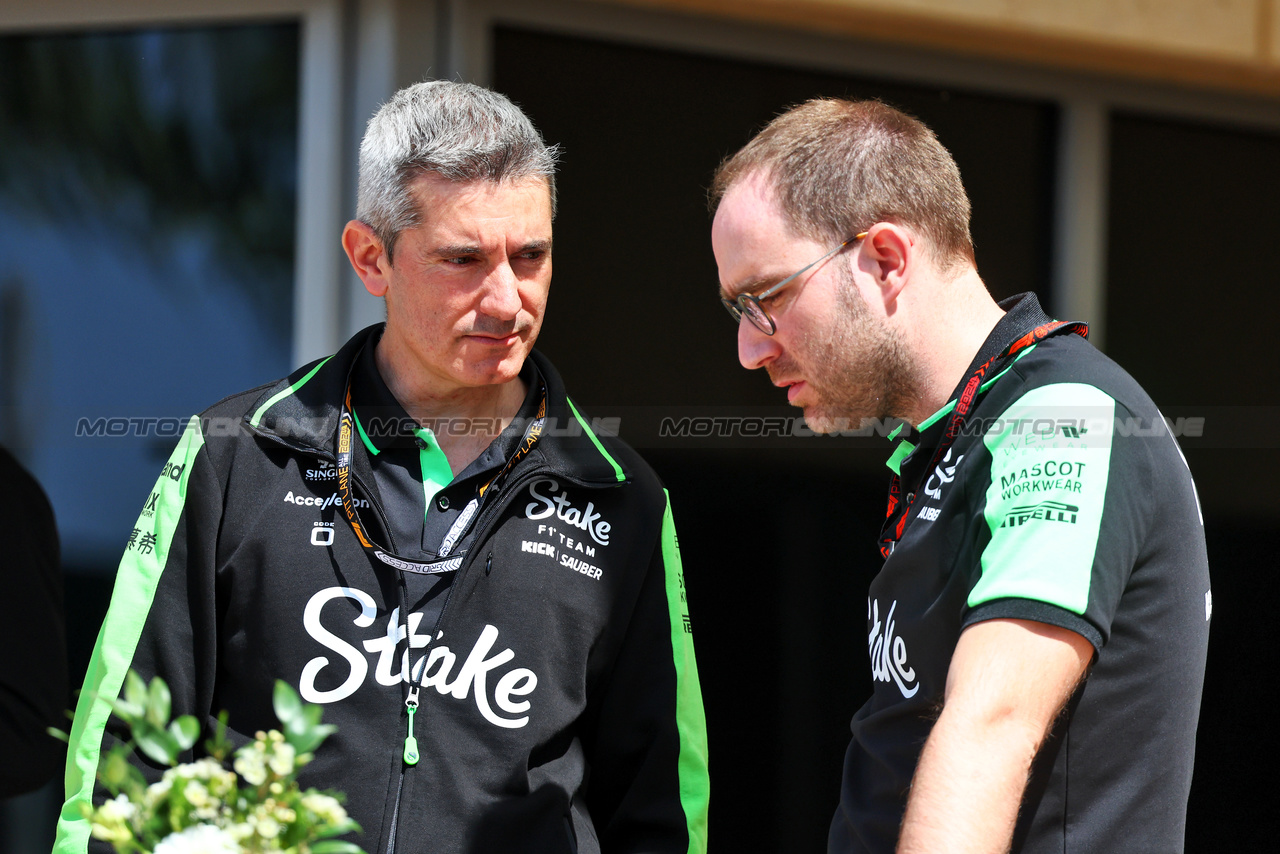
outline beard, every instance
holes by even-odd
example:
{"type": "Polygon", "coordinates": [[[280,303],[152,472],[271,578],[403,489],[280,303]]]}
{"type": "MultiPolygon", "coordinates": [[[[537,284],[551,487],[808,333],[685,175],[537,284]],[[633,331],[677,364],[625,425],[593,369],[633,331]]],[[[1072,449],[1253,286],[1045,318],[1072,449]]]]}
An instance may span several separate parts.
{"type": "Polygon", "coordinates": [[[804,407],[804,418],[809,428],[818,434],[860,429],[864,420],[904,416],[921,385],[899,332],[873,316],[855,285],[849,272],[841,271],[833,322],[810,332],[800,342],[795,352],[773,367],[782,376],[804,375],[817,401],[804,407]]]}

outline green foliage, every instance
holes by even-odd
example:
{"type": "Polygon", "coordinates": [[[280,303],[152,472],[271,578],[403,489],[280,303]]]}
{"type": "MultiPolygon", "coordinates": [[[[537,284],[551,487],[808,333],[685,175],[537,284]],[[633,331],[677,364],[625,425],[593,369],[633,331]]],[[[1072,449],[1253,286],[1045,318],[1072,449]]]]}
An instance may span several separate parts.
{"type": "Polygon", "coordinates": [[[112,708],[116,715],[129,726],[138,749],[155,762],[170,766],[177,764],[178,757],[194,745],[199,736],[200,729],[199,722],[188,714],[170,722],[171,695],[166,683],[158,677],[153,678],[149,686],[132,670],[126,676],[123,697],[113,701],[112,708]]]}
{"type": "Polygon", "coordinates": [[[127,674],[121,697],[112,701],[113,712],[130,728],[131,740],[114,746],[101,761],[97,776],[114,797],[96,808],[84,807],[94,837],[110,842],[118,854],[145,854],[170,845],[173,850],[235,849],[248,854],[279,851],[294,854],[364,854],[356,844],[332,838],[361,830],[346,814],[340,793],[300,790],[295,776],[335,727],[321,723],[321,707],[305,703],[287,683],[276,681],[272,703],[285,731],[258,732],[254,740],[233,751],[227,737],[227,714],[221,712],[214,732],[204,745],[209,756],[179,765],[179,758],[196,745],[202,731],[196,718],[186,715],[171,720],[172,699],[166,682],[156,676],[149,685],[132,671],[127,674]],[[140,770],[128,760],[135,747],[154,761],[169,767],[159,782],[148,785],[140,770]],[[231,756],[234,772],[223,765],[231,756]]]}
{"type": "Polygon", "coordinates": [[[299,754],[312,754],[328,735],[336,731],[336,726],[321,724],[322,709],[319,705],[304,704],[293,688],[281,680],[276,680],[273,696],[273,707],[284,728],[284,734],[287,740],[299,754]]]}

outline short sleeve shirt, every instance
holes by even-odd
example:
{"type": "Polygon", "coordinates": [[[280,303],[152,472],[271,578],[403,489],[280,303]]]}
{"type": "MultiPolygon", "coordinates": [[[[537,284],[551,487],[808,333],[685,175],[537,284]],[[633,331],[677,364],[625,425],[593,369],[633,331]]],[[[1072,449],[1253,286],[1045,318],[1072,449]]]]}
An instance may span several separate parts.
{"type": "MultiPolygon", "coordinates": [[[[950,659],[961,630],[995,617],[1030,620],[1064,627],[1086,637],[1098,652],[1092,671],[1036,761],[1015,834],[1016,852],[1181,851],[1207,642],[1210,593],[1202,523],[1192,478],[1174,438],[1156,407],[1131,377],[1077,335],[1060,335],[1038,343],[984,384],[977,405],[944,458],[931,467],[952,403],[905,437],[900,472],[904,489],[916,493],[904,533],[868,590],[867,635],[875,691],[853,720],[840,806],[831,828],[830,851],[892,852],[919,754],[942,703],[950,659]]],[[[1044,316],[1032,295],[1013,303],[984,348],[999,352],[1021,323],[1044,316]]]]}

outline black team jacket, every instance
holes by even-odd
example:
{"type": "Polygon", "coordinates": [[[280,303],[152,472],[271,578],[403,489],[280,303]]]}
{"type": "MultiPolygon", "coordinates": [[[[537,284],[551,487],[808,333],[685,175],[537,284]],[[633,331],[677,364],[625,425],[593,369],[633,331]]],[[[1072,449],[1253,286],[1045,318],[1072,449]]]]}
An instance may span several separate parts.
{"type": "MultiPolygon", "coordinates": [[[[100,850],[77,806],[93,797],[95,765],[116,737],[105,698],[118,696],[127,670],[165,677],[173,694],[174,715],[191,713],[210,727],[225,709],[236,744],[277,725],[271,706],[273,681],[281,679],[324,708],[324,721],[338,727],[298,778],[301,785],[339,789],[364,832],[352,840],[370,852],[705,852],[708,790],[705,725],[677,542],[667,495],[654,473],[627,445],[595,431],[569,400],[556,370],[537,352],[531,356],[546,385],[548,418],[542,436],[482,506],[437,626],[401,616],[401,573],[368,554],[346,520],[333,475],[339,409],[354,358],[376,327],[360,333],[331,358],[307,365],[280,382],[225,399],[191,421],[145,504],[124,556],[76,715],[68,764],[68,800],[59,823],[58,854],[100,850]],[[403,760],[408,721],[406,667],[424,676],[414,728],[421,760],[413,766],[403,760]]],[[[361,520],[388,541],[368,459],[356,453],[352,468],[361,520]]]]}

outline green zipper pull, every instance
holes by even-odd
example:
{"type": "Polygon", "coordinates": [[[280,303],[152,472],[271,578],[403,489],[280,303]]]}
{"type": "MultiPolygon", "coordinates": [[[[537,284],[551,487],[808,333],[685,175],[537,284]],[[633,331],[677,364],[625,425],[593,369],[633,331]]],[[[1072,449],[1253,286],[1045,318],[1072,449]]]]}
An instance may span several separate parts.
{"type": "Polygon", "coordinates": [[[406,703],[408,711],[408,729],[404,747],[403,759],[406,764],[412,766],[418,763],[420,756],[416,739],[413,733],[414,729],[414,719],[417,709],[417,689],[415,686],[411,691],[406,703]]]}

